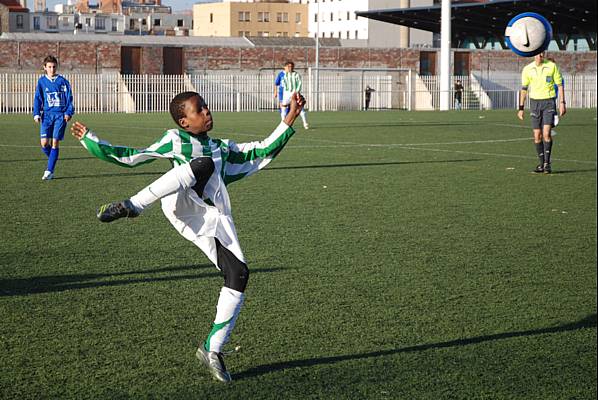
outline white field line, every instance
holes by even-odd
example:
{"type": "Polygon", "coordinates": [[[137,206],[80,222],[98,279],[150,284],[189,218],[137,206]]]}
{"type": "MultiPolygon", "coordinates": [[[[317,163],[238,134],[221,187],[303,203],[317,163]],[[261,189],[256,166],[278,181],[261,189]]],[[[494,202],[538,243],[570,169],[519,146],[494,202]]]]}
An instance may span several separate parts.
{"type": "MultiPolygon", "coordinates": [[[[507,158],[530,159],[535,159],[535,156],[527,156],[511,154],[481,152],[427,148],[421,146],[437,145],[472,144],[487,143],[508,142],[527,140],[532,140],[529,138],[519,138],[515,139],[492,140],[484,141],[470,141],[450,142],[428,143],[396,144],[362,144],[356,143],[352,144],[346,143],[341,143],[326,145],[288,145],[287,149],[323,148],[354,148],[355,146],[385,148],[397,148],[409,150],[413,150],[437,152],[476,155],[507,158]]],[[[596,165],[596,161],[556,158],[552,159],[556,161],[596,165]]],[[[37,148],[40,146],[22,145],[10,145],[0,144],[0,147],[23,148],[37,148]]],[[[82,146],[60,146],[64,148],[85,150],[82,146]]]]}

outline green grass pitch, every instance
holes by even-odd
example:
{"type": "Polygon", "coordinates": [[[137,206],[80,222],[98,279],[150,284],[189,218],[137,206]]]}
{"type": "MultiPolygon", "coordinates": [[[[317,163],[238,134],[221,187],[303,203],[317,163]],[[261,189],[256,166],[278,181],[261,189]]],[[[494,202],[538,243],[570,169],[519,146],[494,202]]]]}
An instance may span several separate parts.
{"type": "MultiPolygon", "coordinates": [[[[529,173],[537,164],[528,121],[518,122],[514,111],[311,113],[309,132],[300,128],[279,157],[264,171],[229,186],[238,233],[252,273],[245,305],[229,346],[241,348],[225,358],[235,382],[227,386],[214,381],[194,357],[195,348],[209,331],[222,278],[204,255],[171,227],[156,205],[140,218],[101,225],[94,214],[100,204],[129,197],[170,168],[165,160],[129,170],[92,158],[69,134],[63,143],[54,181],[40,180],[46,165],[31,116],[0,115],[0,214],[2,225],[0,256],[0,399],[596,399],[596,110],[571,110],[556,129],[552,176],[529,173]]],[[[96,114],[76,116],[111,143],[145,147],[174,125],[167,114],[96,114]]],[[[216,113],[213,135],[242,142],[263,139],[277,123],[277,113],[216,113]]]]}

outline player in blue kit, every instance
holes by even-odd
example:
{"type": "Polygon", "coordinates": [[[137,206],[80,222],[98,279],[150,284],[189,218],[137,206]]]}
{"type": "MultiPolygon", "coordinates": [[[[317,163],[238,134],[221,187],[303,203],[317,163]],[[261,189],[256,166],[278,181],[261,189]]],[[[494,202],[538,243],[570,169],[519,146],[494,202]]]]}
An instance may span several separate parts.
{"type": "Polygon", "coordinates": [[[286,115],[288,106],[284,106],[282,105],[283,95],[283,90],[282,81],[285,75],[285,71],[281,70],[276,77],[274,82],[275,86],[275,91],[274,96],[278,101],[279,106],[280,108],[281,118],[283,121],[286,115]]]}
{"type": "Polygon", "coordinates": [[[70,84],[67,79],[57,73],[58,62],[54,56],[47,56],[43,62],[43,69],[47,73],[39,78],[36,88],[33,107],[34,121],[41,124],[40,131],[40,143],[42,150],[48,158],[47,168],[43,175],[42,180],[51,180],[54,175],[54,171],[59,155],[59,143],[63,139],[67,123],[74,114],[73,98],[70,84]]]}

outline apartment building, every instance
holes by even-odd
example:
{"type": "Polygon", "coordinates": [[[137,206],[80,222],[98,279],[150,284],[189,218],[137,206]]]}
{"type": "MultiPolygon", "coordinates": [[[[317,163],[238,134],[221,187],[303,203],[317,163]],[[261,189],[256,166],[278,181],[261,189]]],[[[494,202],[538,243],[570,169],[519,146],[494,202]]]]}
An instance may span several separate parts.
{"type": "Polygon", "coordinates": [[[12,0],[0,0],[0,34],[3,32],[25,32],[29,31],[29,9],[25,7],[26,3],[24,1],[12,0]]]}
{"type": "Polygon", "coordinates": [[[362,41],[365,45],[373,47],[431,47],[433,42],[433,33],[404,27],[396,25],[364,18],[359,18],[355,15],[355,11],[369,11],[373,10],[431,6],[436,2],[433,0],[291,0],[296,3],[309,5],[309,37],[349,39],[356,39],[362,41]]]}
{"type": "Polygon", "coordinates": [[[193,5],[193,36],[199,36],[250,37],[308,37],[308,4],[293,3],[288,0],[250,1],[226,1],[219,3],[205,3],[193,5]]]}

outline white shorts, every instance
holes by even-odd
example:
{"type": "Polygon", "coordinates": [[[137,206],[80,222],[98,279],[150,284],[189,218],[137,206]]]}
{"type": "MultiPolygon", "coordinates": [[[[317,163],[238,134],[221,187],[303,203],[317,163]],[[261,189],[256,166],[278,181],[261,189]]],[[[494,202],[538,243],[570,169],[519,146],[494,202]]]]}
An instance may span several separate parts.
{"type": "Polygon", "coordinates": [[[290,104],[292,97],[295,92],[285,92],[287,91],[283,92],[283,96],[281,101],[281,105],[284,106],[286,106],[290,104]]]}

